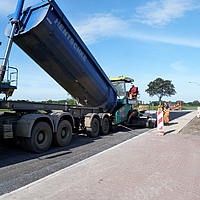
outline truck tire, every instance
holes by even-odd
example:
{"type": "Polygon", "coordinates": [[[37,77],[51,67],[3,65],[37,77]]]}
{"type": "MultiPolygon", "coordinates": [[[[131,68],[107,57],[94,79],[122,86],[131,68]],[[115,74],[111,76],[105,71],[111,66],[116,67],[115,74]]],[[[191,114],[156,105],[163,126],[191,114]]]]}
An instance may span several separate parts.
{"type": "Polygon", "coordinates": [[[26,138],[26,143],[29,150],[36,153],[40,153],[44,152],[48,150],[52,142],[52,130],[49,124],[45,122],[37,122],[33,127],[31,135],[31,138],[26,138]]]}
{"type": "Polygon", "coordinates": [[[108,134],[109,130],[109,121],[108,117],[104,117],[103,122],[102,120],[102,125],[100,129],[100,133],[104,135],[108,134]]]}
{"type": "Polygon", "coordinates": [[[93,138],[98,136],[100,127],[99,122],[97,118],[93,118],[92,122],[91,123],[91,127],[87,128],[89,127],[86,127],[86,132],[88,136],[93,138]]]}
{"type": "Polygon", "coordinates": [[[22,147],[23,150],[28,151],[29,151],[29,149],[26,143],[26,139],[28,138],[20,137],[19,136],[19,140],[18,138],[21,148],[22,147]]]}
{"type": "Polygon", "coordinates": [[[157,123],[155,122],[150,122],[150,126],[148,127],[152,128],[155,128],[157,123]]]}
{"type": "Polygon", "coordinates": [[[59,123],[57,133],[54,134],[53,139],[53,143],[57,146],[62,146],[60,147],[67,146],[69,144],[72,138],[72,127],[69,121],[65,120],[64,120],[59,123]]]}

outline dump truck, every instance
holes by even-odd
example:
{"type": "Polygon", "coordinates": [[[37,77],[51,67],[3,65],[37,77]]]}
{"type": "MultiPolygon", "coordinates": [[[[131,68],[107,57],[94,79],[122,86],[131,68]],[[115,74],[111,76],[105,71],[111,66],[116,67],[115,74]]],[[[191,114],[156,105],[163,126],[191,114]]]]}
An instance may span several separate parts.
{"type": "MultiPolygon", "coordinates": [[[[54,0],[46,0],[36,5],[23,9],[24,0],[18,0],[18,2],[15,13],[9,16],[9,23],[5,33],[8,37],[8,44],[4,55],[0,72],[0,93],[5,95],[4,100],[0,101],[0,109],[5,109],[12,110],[12,112],[5,112],[0,115],[0,143],[6,146],[11,146],[19,142],[23,149],[34,152],[39,153],[47,151],[52,143],[58,146],[65,146],[69,144],[72,137],[72,132],[77,132],[83,129],[89,137],[96,137],[100,133],[106,135],[111,127],[127,121],[128,117],[132,111],[132,103],[124,93],[124,101],[120,100],[118,92],[80,37],[54,0]],[[18,69],[9,65],[9,57],[13,41],[18,46],[61,86],[78,101],[78,105],[52,104],[35,102],[17,101],[9,101],[8,99],[18,87],[18,69]]],[[[154,123],[154,120],[148,118],[145,123],[154,123]]],[[[124,82],[129,82],[127,77],[124,82]]]]}

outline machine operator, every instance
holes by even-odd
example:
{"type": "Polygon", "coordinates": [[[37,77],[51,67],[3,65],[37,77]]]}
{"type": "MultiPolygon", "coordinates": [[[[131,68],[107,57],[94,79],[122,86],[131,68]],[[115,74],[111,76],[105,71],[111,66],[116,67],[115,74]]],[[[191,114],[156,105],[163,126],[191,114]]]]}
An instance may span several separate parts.
{"type": "Polygon", "coordinates": [[[131,82],[131,87],[129,91],[129,97],[130,99],[135,98],[137,97],[138,91],[138,87],[135,87],[133,82],[131,82]]]}

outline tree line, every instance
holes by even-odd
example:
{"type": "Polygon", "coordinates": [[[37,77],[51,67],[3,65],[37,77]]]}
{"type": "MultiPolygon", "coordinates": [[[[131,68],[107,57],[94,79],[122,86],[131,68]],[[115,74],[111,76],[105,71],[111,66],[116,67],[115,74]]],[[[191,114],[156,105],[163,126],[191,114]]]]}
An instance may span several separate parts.
{"type": "MultiPolygon", "coordinates": [[[[28,102],[34,102],[41,103],[56,104],[62,104],[73,105],[77,105],[77,103],[75,99],[73,98],[68,98],[65,100],[51,100],[51,99],[44,101],[34,101],[24,100],[23,101],[28,102]]],[[[10,101],[21,101],[23,100],[9,100],[10,101]]],[[[4,100],[0,98],[0,101],[4,100]]]]}
{"type": "MultiPolygon", "coordinates": [[[[181,101],[183,107],[184,106],[200,106],[200,102],[197,100],[192,101],[194,102],[187,102],[181,101]]],[[[167,102],[169,104],[174,105],[178,103],[178,101],[171,102],[171,101],[161,101],[162,106],[164,103],[165,102],[167,102]]],[[[159,105],[159,101],[152,101],[151,100],[150,105],[157,106],[159,105]]]]}
{"type": "Polygon", "coordinates": [[[41,101],[41,103],[58,104],[64,104],[73,105],[77,105],[77,103],[75,99],[73,98],[68,98],[65,100],[53,100],[49,99],[51,100],[41,101]]]}

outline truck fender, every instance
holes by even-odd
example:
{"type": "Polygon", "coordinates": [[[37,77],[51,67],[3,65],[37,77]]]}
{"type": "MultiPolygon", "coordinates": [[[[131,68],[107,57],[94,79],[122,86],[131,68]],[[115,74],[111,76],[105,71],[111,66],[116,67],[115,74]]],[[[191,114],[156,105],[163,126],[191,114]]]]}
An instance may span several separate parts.
{"type": "Polygon", "coordinates": [[[90,126],[91,128],[91,123],[94,117],[95,119],[95,117],[99,120],[100,124],[101,122],[99,115],[96,113],[89,113],[85,115],[84,126],[89,128],[90,126]]]}
{"type": "Polygon", "coordinates": [[[51,117],[53,121],[54,127],[54,131],[52,132],[57,132],[58,125],[61,120],[68,120],[71,124],[72,127],[75,127],[75,123],[74,118],[70,113],[66,112],[54,112],[50,114],[51,117]]]}
{"type": "Polygon", "coordinates": [[[32,128],[36,121],[45,121],[49,123],[52,128],[52,131],[54,131],[54,130],[53,122],[50,116],[49,115],[41,114],[28,114],[23,116],[19,119],[21,120],[18,120],[16,130],[16,136],[23,137],[31,138],[31,134],[32,128]]]}

